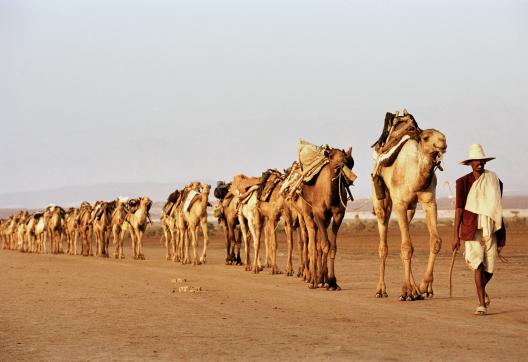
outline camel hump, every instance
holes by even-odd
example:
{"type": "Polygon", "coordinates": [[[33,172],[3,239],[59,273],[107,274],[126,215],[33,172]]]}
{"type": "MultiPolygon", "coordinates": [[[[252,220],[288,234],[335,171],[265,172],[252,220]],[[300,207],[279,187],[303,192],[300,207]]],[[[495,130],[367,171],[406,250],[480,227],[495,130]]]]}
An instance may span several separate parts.
{"type": "Polygon", "coordinates": [[[282,175],[278,170],[274,169],[268,169],[267,171],[263,172],[259,186],[258,190],[257,197],[260,201],[267,202],[269,199],[271,194],[275,188],[278,183],[284,179],[282,175]]]}
{"type": "Polygon", "coordinates": [[[232,189],[237,191],[241,194],[245,193],[253,186],[258,185],[261,181],[261,177],[249,177],[245,175],[241,174],[233,177],[232,188],[232,189]]]}
{"type": "Polygon", "coordinates": [[[228,193],[231,183],[228,184],[223,181],[219,181],[218,180],[217,185],[214,190],[214,195],[217,199],[222,200],[225,198],[228,193]]]}
{"type": "Polygon", "coordinates": [[[405,110],[402,116],[398,116],[398,113],[395,114],[387,113],[382,134],[373,146],[378,154],[383,154],[393,149],[401,142],[403,138],[419,140],[420,135],[422,131],[418,125],[413,115],[409,113],[405,110]]]}

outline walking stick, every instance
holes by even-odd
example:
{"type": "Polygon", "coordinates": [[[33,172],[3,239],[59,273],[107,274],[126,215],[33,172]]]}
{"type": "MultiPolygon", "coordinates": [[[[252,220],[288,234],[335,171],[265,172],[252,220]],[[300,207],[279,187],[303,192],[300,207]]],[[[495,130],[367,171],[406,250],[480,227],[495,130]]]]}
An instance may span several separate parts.
{"type": "Polygon", "coordinates": [[[452,297],[452,275],[455,259],[457,252],[457,250],[455,249],[452,254],[451,264],[449,272],[449,296],[452,297]]]}

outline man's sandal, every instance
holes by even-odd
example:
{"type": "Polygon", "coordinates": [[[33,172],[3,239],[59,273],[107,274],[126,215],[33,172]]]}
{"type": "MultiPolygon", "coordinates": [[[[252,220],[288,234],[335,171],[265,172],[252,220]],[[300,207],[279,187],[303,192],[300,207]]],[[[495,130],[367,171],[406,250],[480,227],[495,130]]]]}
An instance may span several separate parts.
{"type": "Polygon", "coordinates": [[[487,308],[484,306],[479,306],[474,313],[475,315],[479,315],[482,316],[487,314],[487,308]]]}
{"type": "Polygon", "coordinates": [[[489,307],[489,306],[491,302],[489,295],[486,292],[485,297],[485,306],[486,308],[489,307]]]}

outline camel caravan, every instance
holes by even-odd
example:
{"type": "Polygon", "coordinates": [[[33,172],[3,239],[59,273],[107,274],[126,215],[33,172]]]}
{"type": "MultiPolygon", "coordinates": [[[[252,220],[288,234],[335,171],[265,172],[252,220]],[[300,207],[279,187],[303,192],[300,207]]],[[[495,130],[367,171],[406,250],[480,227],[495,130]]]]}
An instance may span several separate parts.
{"type": "Polygon", "coordinates": [[[207,207],[212,205],[208,201],[210,189],[210,185],[194,182],[184,187],[182,190],[176,190],[170,194],[162,210],[160,218],[160,222],[163,232],[163,237],[165,241],[166,255],[166,260],[170,260],[184,264],[191,263],[195,265],[206,263],[206,257],[209,235],[207,217],[207,207]],[[203,239],[203,249],[199,259],[197,254],[198,242],[198,228],[201,228],[203,239]],[[189,240],[192,245],[192,259],[189,253],[189,240]]]}
{"type": "MultiPolygon", "coordinates": [[[[213,193],[218,201],[211,210],[225,232],[225,264],[230,265],[242,265],[246,271],[257,273],[268,267],[271,273],[301,277],[311,289],[323,287],[329,290],[340,290],[335,273],[335,263],[338,233],[346,211],[348,201],[354,201],[350,189],[357,177],[353,172],[354,162],[351,148],[344,150],[326,145],[318,146],[300,139],[297,146],[296,160],[286,170],[268,169],[256,178],[236,174],[230,182],[218,181],[213,193]],[[276,231],[281,221],[286,237],[286,264],[283,269],[277,265],[278,244],[276,231]],[[297,242],[296,270],[293,261],[294,238],[297,242]]],[[[374,167],[371,175],[373,210],[377,218],[379,234],[380,275],[375,296],[379,298],[387,297],[385,282],[385,265],[388,252],[387,235],[390,216],[394,208],[401,234],[401,256],[404,272],[404,281],[400,298],[404,301],[433,296],[433,268],[442,243],[437,230],[436,179],[435,170],[442,170],[441,161],[447,149],[446,137],[435,129],[421,130],[412,115],[405,110],[401,113],[387,113],[382,133],[374,145],[374,167]],[[413,246],[408,228],[419,202],[425,211],[428,229],[430,250],[427,267],[422,280],[418,285],[412,271],[413,246]]],[[[67,210],[51,205],[44,211],[30,215],[26,210],[0,221],[0,235],[4,249],[17,249],[24,252],[47,253],[46,242],[49,238],[50,253],[62,253],[66,241],[66,253],[77,255],[77,239],[81,240],[81,254],[109,257],[109,239],[113,241],[115,258],[124,258],[123,239],[128,230],[131,236],[134,259],[144,259],[142,238],[150,219],[149,212],[152,202],[147,196],[135,199],[118,198],[112,202],[98,201],[93,205],[83,201],[80,207],[67,210]]],[[[166,260],[195,265],[206,263],[209,236],[207,214],[211,186],[193,181],[181,190],[176,190],[168,196],[160,216],[166,260]],[[199,235],[203,238],[203,248],[199,256],[199,235]]]]}
{"type": "Polygon", "coordinates": [[[134,259],[144,259],[142,242],[143,234],[150,221],[149,210],[153,202],[147,197],[141,197],[136,199],[120,198],[110,202],[102,201],[97,201],[92,205],[86,201],[81,204],[79,208],[70,208],[66,211],[60,206],[50,205],[44,211],[31,214],[24,210],[0,222],[0,235],[3,249],[17,250],[30,253],[46,253],[49,239],[49,253],[78,255],[78,241],[80,240],[80,255],[109,257],[109,243],[111,236],[115,249],[114,258],[125,258],[122,249],[123,239],[128,229],[133,245],[134,259]]]}

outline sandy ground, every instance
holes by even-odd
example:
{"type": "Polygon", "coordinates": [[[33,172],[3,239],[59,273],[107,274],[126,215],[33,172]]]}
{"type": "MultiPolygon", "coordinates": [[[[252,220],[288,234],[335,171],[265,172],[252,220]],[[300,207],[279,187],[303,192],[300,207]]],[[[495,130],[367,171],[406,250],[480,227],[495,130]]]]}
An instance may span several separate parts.
{"type": "MultiPolygon", "coordinates": [[[[510,230],[508,245],[504,252],[510,262],[499,263],[497,272],[489,287],[492,302],[489,316],[479,317],[472,315],[477,303],[472,276],[459,256],[455,265],[454,298],[448,296],[449,247],[452,231],[446,226],[441,230],[445,245],[437,262],[434,299],[407,303],[398,301],[402,277],[397,230],[391,231],[387,278],[389,298],[381,300],[374,297],[378,274],[377,237],[373,232],[343,233],[338,240],[336,272],[342,291],[311,290],[299,279],[282,275],[273,276],[266,270],[258,275],[243,271],[242,267],[224,265],[223,237],[220,231],[211,238],[208,264],[199,266],[181,265],[164,261],[164,252],[157,239],[146,240],[146,261],[122,260],[60,255],[30,255],[0,249],[0,360],[292,360],[526,360],[528,328],[528,280],[526,239],[528,230],[510,230]],[[178,288],[185,285],[202,287],[201,293],[179,293],[178,288]],[[185,283],[173,283],[178,278],[187,279],[185,283]]],[[[422,274],[426,261],[426,235],[421,231],[415,231],[415,275],[422,274]]],[[[281,265],[284,265],[284,243],[280,242],[281,265]]]]}

